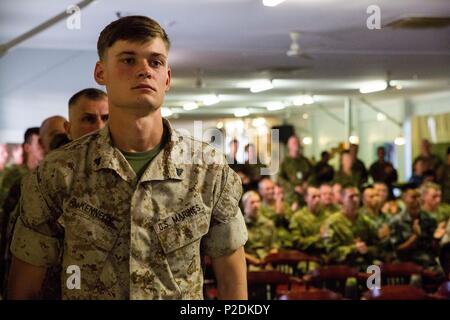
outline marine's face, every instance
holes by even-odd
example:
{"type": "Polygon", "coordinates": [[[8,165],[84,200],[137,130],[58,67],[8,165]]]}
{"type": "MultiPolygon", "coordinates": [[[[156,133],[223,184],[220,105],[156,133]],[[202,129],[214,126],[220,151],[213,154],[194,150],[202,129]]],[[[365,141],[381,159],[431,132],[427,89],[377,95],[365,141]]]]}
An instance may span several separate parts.
{"type": "Polygon", "coordinates": [[[387,201],[388,195],[388,190],[386,185],[382,184],[375,184],[375,186],[374,187],[378,194],[379,195],[381,204],[383,204],[387,201]]]}
{"type": "Polygon", "coordinates": [[[360,198],[358,189],[354,188],[347,188],[344,193],[343,202],[344,207],[345,207],[350,210],[354,210],[358,208],[359,206],[360,198]]]}
{"type": "Polygon", "coordinates": [[[374,188],[369,188],[365,190],[363,195],[364,201],[365,206],[369,208],[375,208],[379,205],[380,199],[377,192],[374,188]]]}
{"type": "Polygon", "coordinates": [[[104,60],[97,62],[95,73],[95,77],[98,83],[106,86],[110,107],[115,107],[127,110],[135,114],[144,116],[159,109],[163,103],[166,92],[169,90],[171,82],[171,70],[168,64],[168,51],[162,39],[158,37],[145,42],[133,42],[121,40],[117,41],[106,51],[104,60]]]}
{"type": "Polygon", "coordinates": [[[342,187],[340,184],[336,184],[332,186],[333,192],[333,203],[337,205],[340,205],[342,202],[342,187]]]}
{"type": "Polygon", "coordinates": [[[39,142],[39,135],[33,134],[31,137],[31,142],[24,145],[24,149],[25,153],[27,153],[28,158],[32,158],[39,162],[43,159],[44,155],[44,151],[40,143],[39,142]]]}
{"type": "Polygon", "coordinates": [[[420,199],[420,192],[416,189],[408,189],[403,195],[403,200],[408,211],[412,213],[417,213],[419,212],[421,208],[420,199]]]}
{"type": "Polygon", "coordinates": [[[250,217],[255,217],[260,207],[260,197],[257,195],[252,195],[246,202],[244,208],[245,214],[250,217]]]}
{"type": "Polygon", "coordinates": [[[92,100],[82,96],[70,109],[69,116],[69,133],[72,140],[77,139],[84,135],[95,131],[104,127],[106,124],[109,115],[107,98],[96,100],[92,100]]]}
{"type": "Polygon", "coordinates": [[[266,201],[271,201],[274,199],[275,193],[275,186],[273,182],[269,180],[264,180],[260,183],[259,192],[260,193],[262,198],[266,201]]]}
{"type": "Polygon", "coordinates": [[[321,204],[324,206],[328,206],[332,204],[333,202],[333,194],[331,186],[325,185],[324,185],[320,187],[320,196],[321,204]]]}
{"type": "Polygon", "coordinates": [[[433,210],[437,210],[441,202],[442,191],[432,188],[429,188],[425,193],[423,199],[424,203],[425,203],[433,210]]]}
{"type": "Polygon", "coordinates": [[[307,190],[307,194],[306,201],[308,207],[311,212],[316,212],[319,207],[320,201],[320,193],[319,189],[313,187],[309,187],[307,190]]]}

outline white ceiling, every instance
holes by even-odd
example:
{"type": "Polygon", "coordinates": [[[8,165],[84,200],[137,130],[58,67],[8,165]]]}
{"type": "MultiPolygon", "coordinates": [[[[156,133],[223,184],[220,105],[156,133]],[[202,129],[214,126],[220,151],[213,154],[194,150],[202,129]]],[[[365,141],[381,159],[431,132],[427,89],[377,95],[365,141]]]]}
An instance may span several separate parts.
{"type": "MultiPolygon", "coordinates": [[[[262,0],[149,0],[98,0],[81,11],[81,30],[69,30],[64,20],[21,44],[0,59],[0,99],[14,100],[24,95],[39,97],[57,97],[66,101],[76,90],[93,85],[92,73],[96,58],[96,43],[99,32],[116,17],[116,13],[147,15],[163,23],[173,43],[170,60],[174,76],[173,87],[166,100],[166,106],[179,107],[184,101],[197,100],[201,94],[218,93],[223,101],[217,105],[200,108],[190,113],[196,116],[230,114],[237,108],[247,107],[256,113],[264,113],[267,101],[285,101],[302,94],[311,94],[326,107],[341,104],[345,96],[359,95],[358,89],[362,81],[385,79],[388,73],[403,86],[403,90],[372,94],[373,99],[449,90],[450,86],[450,28],[417,30],[395,30],[386,26],[379,30],[369,30],[366,26],[367,8],[374,0],[343,1],[331,0],[288,0],[274,8],[263,7],[262,0]],[[300,44],[302,49],[315,59],[309,60],[287,56],[291,31],[301,31],[300,44]],[[274,90],[252,95],[249,90],[249,81],[256,79],[274,79],[274,90]],[[196,87],[197,70],[201,70],[203,88],[196,87]]],[[[0,0],[0,43],[5,43],[63,11],[76,1],[58,0],[0,0]]],[[[380,7],[383,26],[396,19],[413,16],[450,17],[450,0],[379,0],[375,3],[380,7]]]]}

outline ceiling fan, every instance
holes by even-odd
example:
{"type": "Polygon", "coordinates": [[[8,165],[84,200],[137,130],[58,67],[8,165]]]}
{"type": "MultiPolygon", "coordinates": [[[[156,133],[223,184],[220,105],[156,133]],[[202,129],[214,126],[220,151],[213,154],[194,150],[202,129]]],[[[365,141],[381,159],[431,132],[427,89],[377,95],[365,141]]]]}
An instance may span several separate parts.
{"type": "Polygon", "coordinates": [[[287,56],[292,57],[297,57],[311,60],[315,59],[313,57],[305,53],[301,48],[299,42],[300,36],[300,32],[296,31],[292,31],[291,33],[290,31],[291,44],[288,51],[286,53],[287,56]]]}

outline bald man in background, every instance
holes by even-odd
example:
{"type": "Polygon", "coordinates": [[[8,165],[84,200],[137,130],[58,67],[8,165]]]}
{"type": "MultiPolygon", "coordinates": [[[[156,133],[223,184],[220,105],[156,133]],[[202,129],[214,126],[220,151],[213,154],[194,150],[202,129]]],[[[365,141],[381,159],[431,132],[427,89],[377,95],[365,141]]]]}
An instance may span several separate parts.
{"type": "Polygon", "coordinates": [[[61,135],[66,135],[65,123],[67,120],[63,117],[58,115],[56,116],[52,116],[44,120],[41,125],[39,133],[41,146],[42,146],[45,155],[49,153],[53,149],[51,145],[56,136],[61,135]]]}

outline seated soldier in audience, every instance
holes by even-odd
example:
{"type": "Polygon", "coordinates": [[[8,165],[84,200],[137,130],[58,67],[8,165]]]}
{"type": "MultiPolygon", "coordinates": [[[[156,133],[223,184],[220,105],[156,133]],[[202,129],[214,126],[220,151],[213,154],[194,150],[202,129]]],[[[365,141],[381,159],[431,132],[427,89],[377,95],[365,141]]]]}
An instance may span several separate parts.
{"type": "Polygon", "coordinates": [[[327,213],[330,214],[337,212],[340,210],[340,206],[335,204],[333,200],[333,190],[331,185],[326,183],[325,183],[320,186],[320,202],[321,210],[323,210],[327,213]]]}
{"type": "Polygon", "coordinates": [[[400,261],[409,261],[414,262],[427,268],[436,266],[436,254],[437,244],[434,240],[434,235],[437,225],[436,220],[425,212],[421,210],[420,195],[419,189],[413,184],[408,184],[403,187],[402,199],[405,205],[405,210],[392,218],[390,222],[390,226],[391,233],[390,240],[395,250],[396,258],[400,261]]]}
{"type": "Polygon", "coordinates": [[[289,227],[292,233],[294,247],[302,251],[315,255],[320,255],[323,250],[323,244],[320,235],[320,224],[330,215],[325,211],[320,208],[320,192],[318,188],[310,186],[307,189],[305,200],[307,205],[302,209],[294,214],[291,219],[289,227]]]}
{"type": "Polygon", "coordinates": [[[371,264],[378,254],[377,249],[375,245],[378,238],[376,228],[370,219],[366,216],[359,213],[359,206],[360,200],[359,191],[357,187],[348,186],[342,191],[343,205],[342,211],[334,214],[327,218],[323,223],[320,230],[328,257],[330,263],[346,264],[361,268],[361,270],[365,270],[367,266],[371,264]]]}
{"type": "Polygon", "coordinates": [[[385,261],[389,261],[393,259],[393,253],[392,246],[389,239],[390,234],[389,223],[392,216],[381,211],[381,198],[374,186],[370,185],[364,188],[363,193],[363,206],[360,210],[360,214],[366,215],[368,219],[370,219],[374,225],[377,231],[378,239],[377,243],[379,258],[385,261]]]}
{"type": "Polygon", "coordinates": [[[384,226],[387,226],[391,218],[391,216],[381,211],[381,207],[382,203],[381,201],[381,197],[378,192],[373,185],[368,185],[370,186],[365,187],[363,191],[363,205],[361,209],[361,213],[367,215],[367,217],[373,221],[377,228],[380,228],[384,226]]]}
{"type": "Polygon", "coordinates": [[[335,182],[332,184],[333,200],[333,204],[337,207],[341,208],[342,206],[342,184],[338,183],[340,182],[335,182]]]}
{"type": "Polygon", "coordinates": [[[260,196],[254,191],[248,191],[242,196],[242,200],[244,208],[244,213],[248,234],[248,240],[245,245],[246,257],[248,262],[254,265],[258,265],[270,252],[275,252],[277,249],[277,232],[274,222],[260,214],[260,207],[261,203],[260,196]]]}
{"type": "Polygon", "coordinates": [[[422,210],[428,213],[435,218],[438,224],[442,223],[446,224],[446,222],[450,217],[450,205],[446,204],[442,204],[441,200],[442,195],[441,186],[431,182],[427,182],[422,185],[420,189],[422,198],[422,210]]]}
{"type": "Polygon", "coordinates": [[[280,242],[280,246],[284,248],[292,247],[292,238],[288,228],[290,219],[292,215],[292,211],[288,203],[284,201],[284,197],[283,190],[280,186],[276,186],[274,182],[268,178],[264,178],[260,181],[258,189],[262,199],[261,211],[264,216],[274,222],[277,229],[277,236],[280,242]]]}

